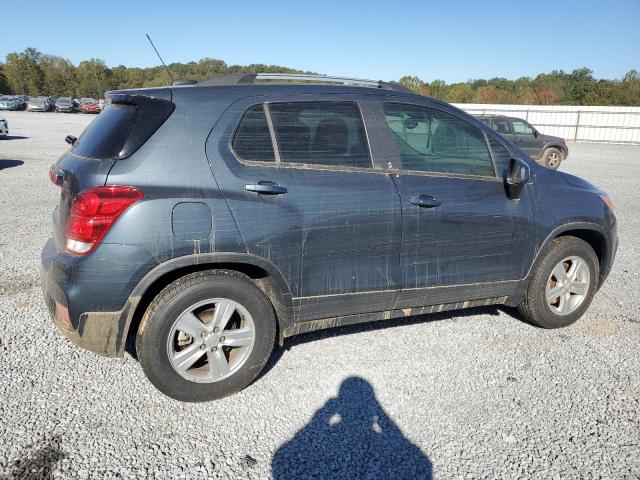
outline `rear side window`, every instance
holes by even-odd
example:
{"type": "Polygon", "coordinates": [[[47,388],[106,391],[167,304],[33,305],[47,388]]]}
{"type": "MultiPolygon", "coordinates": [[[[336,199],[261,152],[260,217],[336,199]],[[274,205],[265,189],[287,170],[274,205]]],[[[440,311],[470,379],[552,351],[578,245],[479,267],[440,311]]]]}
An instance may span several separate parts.
{"type": "Polygon", "coordinates": [[[386,120],[395,137],[402,166],[405,170],[485,176],[495,176],[493,166],[486,141],[481,130],[453,115],[434,109],[422,106],[394,103],[385,103],[383,107],[386,120]]]}
{"type": "Polygon", "coordinates": [[[86,129],[75,144],[72,152],[78,156],[101,159],[117,158],[131,132],[134,122],[137,107],[133,105],[128,105],[112,104],[103,110],[92,122],[86,129]]]}
{"type": "Polygon", "coordinates": [[[260,161],[275,162],[275,157],[271,137],[264,109],[262,104],[251,107],[251,108],[245,112],[237,128],[233,138],[232,145],[234,151],[241,159],[252,161],[260,161]]]}
{"type": "Polygon", "coordinates": [[[495,126],[495,130],[499,133],[504,134],[509,134],[511,133],[510,124],[508,119],[500,118],[495,118],[493,121],[495,126]]]}
{"type": "Polygon", "coordinates": [[[273,103],[267,105],[272,121],[280,159],[284,163],[298,163],[316,165],[368,168],[372,167],[365,131],[360,112],[356,104],[352,102],[337,102],[319,101],[310,102],[273,103]]]}

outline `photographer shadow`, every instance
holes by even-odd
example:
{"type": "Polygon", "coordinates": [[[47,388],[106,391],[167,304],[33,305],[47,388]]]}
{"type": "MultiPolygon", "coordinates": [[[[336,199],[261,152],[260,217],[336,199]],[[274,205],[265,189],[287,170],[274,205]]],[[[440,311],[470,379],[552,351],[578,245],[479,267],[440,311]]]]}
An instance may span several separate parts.
{"type": "Polygon", "coordinates": [[[294,437],[278,449],[272,459],[272,472],[275,479],[297,478],[350,479],[432,479],[432,464],[428,457],[415,445],[409,441],[386,413],[376,398],[373,387],[361,377],[349,377],[342,382],[338,396],[329,400],[314,414],[309,423],[296,433],[294,437]]]}

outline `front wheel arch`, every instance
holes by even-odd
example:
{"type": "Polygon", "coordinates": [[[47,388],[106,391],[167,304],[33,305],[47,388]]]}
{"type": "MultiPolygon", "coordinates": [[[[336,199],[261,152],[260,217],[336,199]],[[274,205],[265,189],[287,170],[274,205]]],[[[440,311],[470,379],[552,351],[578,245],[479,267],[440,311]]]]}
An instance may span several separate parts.
{"type": "Polygon", "coordinates": [[[563,236],[573,236],[585,241],[593,248],[598,258],[600,276],[598,286],[602,285],[603,277],[606,273],[605,264],[607,261],[610,247],[606,239],[604,228],[599,225],[591,223],[574,223],[559,226],[549,234],[539,248],[533,261],[531,264],[527,273],[527,279],[530,277],[531,273],[537,262],[539,262],[541,252],[545,251],[552,241],[563,236]]]}

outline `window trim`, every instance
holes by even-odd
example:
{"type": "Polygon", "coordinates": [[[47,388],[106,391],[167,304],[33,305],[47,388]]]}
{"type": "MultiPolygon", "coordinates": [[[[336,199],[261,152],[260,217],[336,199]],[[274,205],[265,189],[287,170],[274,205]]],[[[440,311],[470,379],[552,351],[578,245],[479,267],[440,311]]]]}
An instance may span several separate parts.
{"type": "MultiPolygon", "coordinates": [[[[396,155],[400,168],[393,168],[387,171],[396,174],[405,174],[451,178],[474,179],[479,180],[498,181],[502,182],[504,180],[498,176],[496,167],[492,152],[487,137],[487,132],[482,128],[451,112],[434,105],[427,105],[395,100],[381,100],[380,105],[384,115],[384,103],[392,103],[436,110],[449,115],[464,122],[482,133],[489,156],[493,172],[493,176],[485,175],[480,175],[446,172],[437,172],[403,169],[398,151],[396,155]]],[[[384,128],[388,129],[391,134],[395,134],[388,125],[385,117],[384,128]]]]}
{"type": "Polygon", "coordinates": [[[359,101],[351,99],[347,100],[327,100],[298,99],[286,101],[279,100],[269,101],[269,100],[249,105],[242,111],[237,120],[228,141],[227,147],[232,154],[239,163],[249,166],[287,168],[313,170],[351,172],[388,173],[388,170],[379,168],[374,165],[367,125],[363,115],[361,106],[359,101]],[[270,104],[294,103],[310,103],[308,102],[323,103],[352,103],[356,107],[363,129],[366,142],[366,147],[370,165],[369,167],[357,167],[334,165],[311,164],[296,162],[282,162],[269,107],[270,104]],[[275,161],[260,161],[244,159],[234,150],[232,143],[242,119],[247,111],[257,105],[262,105],[265,114],[270,133],[272,145],[274,152],[275,161]]]}

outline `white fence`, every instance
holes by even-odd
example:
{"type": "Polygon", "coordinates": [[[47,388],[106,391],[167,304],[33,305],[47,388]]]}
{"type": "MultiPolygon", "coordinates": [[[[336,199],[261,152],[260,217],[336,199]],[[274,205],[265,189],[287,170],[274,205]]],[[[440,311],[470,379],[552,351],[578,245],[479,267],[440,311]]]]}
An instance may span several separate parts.
{"type": "Polygon", "coordinates": [[[640,144],[640,107],[573,106],[508,105],[490,104],[454,104],[459,108],[473,115],[490,114],[498,114],[523,118],[533,125],[542,133],[561,137],[568,140],[594,142],[640,144]]]}

